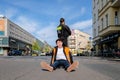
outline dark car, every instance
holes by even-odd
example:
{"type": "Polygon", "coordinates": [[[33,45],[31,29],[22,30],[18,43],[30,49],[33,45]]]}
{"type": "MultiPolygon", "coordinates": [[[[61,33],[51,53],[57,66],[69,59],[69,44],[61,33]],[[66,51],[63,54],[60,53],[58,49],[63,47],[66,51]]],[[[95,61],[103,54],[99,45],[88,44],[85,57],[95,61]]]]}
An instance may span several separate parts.
{"type": "Polygon", "coordinates": [[[120,58],[120,49],[117,49],[113,52],[114,56],[115,57],[116,57],[120,58]]]}
{"type": "Polygon", "coordinates": [[[21,56],[22,55],[22,51],[18,50],[13,50],[9,51],[8,55],[11,56],[21,56]]]}
{"type": "Polygon", "coordinates": [[[51,52],[47,52],[46,55],[47,56],[51,56],[53,54],[51,52]]]}

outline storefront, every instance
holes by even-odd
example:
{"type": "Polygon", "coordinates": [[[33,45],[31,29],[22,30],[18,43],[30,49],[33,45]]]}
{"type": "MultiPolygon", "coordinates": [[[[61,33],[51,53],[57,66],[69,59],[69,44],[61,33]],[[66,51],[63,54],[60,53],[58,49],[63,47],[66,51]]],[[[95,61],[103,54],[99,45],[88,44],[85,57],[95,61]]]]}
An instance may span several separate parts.
{"type": "Polygon", "coordinates": [[[3,49],[4,48],[0,47],[0,55],[3,55],[3,49]]]}
{"type": "Polygon", "coordinates": [[[11,50],[19,50],[23,52],[26,52],[26,48],[27,49],[31,50],[32,45],[24,42],[17,39],[15,39],[11,37],[9,39],[9,47],[8,51],[11,50]]]}
{"type": "Polygon", "coordinates": [[[118,42],[119,34],[113,34],[102,38],[100,41],[100,43],[104,45],[105,44],[109,47],[114,48],[118,48],[118,42]]]}
{"type": "Polygon", "coordinates": [[[107,54],[112,54],[114,50],[119,48],[119,42],[120,44],[119,35],[120,37],[119,33],[116,33],[109,35],[101,38],[98,43],[98,46],[97,47],[100,54],[104,54],[102,53],[107,54]]]}
{"type": "Polygon", "coordinates": [[[112,53],[115,49],[119,49],[120,47],[120,33],[116,33],[112,34],[102,37],[99,39],[95,41],[94,40],[93,46],[96,52],[96,54],[101,55],[103,53],[112,53]]]}

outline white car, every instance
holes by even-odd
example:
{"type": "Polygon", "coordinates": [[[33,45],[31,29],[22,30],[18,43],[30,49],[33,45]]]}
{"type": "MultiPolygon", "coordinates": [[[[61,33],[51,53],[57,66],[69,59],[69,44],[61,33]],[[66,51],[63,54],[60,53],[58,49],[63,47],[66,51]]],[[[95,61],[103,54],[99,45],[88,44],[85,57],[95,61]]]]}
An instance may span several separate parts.
{"type": "Polygon", "coordinates": [[[43,52],[39,55],[44,56],[47,54],[43,52]]]}
{"type": "Polygon", "coordinates": [[[73,56],[77,56],[77,54],[72,54],[73,56]]]}

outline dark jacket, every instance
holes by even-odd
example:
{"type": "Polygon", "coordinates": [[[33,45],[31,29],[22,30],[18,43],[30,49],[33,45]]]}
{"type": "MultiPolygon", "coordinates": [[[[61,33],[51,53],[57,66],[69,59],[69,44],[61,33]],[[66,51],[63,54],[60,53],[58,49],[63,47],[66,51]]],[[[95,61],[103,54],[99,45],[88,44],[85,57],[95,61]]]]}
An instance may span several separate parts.
{"type": "Polygon", "coordinates": [[[69,27],[66,25],[64,25],[60,24],[57,28],[58,39],[59,38],[66,38],[71,35],[71,31],[69,27]]]}
{"type": "MultiPolygon", "coordinates": [[[[66,58],[71,65],[73,63],[73,59],[69,49],[68,47],[63,47],[63,51],[65,55],[66,58]]],[[[51,64],[55,63],[53,62],[56,61],[56,58],[58,47],[55,47],[52,52],[51,64]]]]}

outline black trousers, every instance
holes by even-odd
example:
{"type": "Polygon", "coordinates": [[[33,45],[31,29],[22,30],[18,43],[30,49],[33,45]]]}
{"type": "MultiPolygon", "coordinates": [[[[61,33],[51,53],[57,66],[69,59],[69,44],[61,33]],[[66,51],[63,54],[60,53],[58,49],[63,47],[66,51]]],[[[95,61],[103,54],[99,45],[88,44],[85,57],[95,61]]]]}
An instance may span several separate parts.
{"type": "Polygon", "coordinates": [[[67,37],[59,37],[57,38],[62,39],[63,43],[63,46],[67,46],[68,48],[68,42],[67,37]]]}
{"type": "Polygon", "coordinates": [[[63,46],[68,46],[68,42],[67,38],[64,38],[63,41],[63,46]]]}

